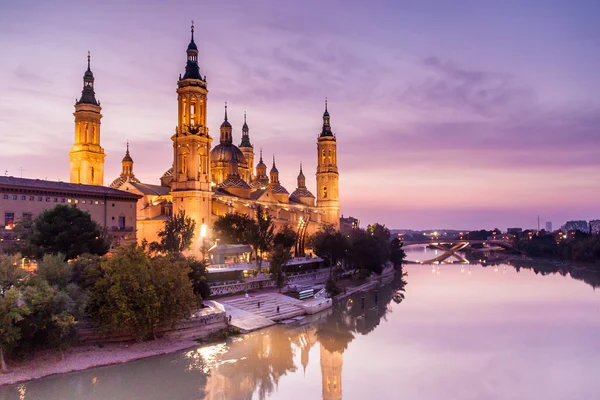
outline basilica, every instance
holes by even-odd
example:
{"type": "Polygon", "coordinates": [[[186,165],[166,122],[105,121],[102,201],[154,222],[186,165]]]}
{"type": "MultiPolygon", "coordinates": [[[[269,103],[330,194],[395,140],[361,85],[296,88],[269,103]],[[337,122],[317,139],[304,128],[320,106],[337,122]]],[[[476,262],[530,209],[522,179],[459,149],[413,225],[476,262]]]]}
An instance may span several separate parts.
{"type": "MultiPolygon", "coordinates": [[[[110,183],[111,188],[138,195],[136,228],[138,241],[154,241],[169,216],[182,210],[197,223],[193,253],[199,252],[205,237],[210,237],[213,223],[219,216],[231,212],[246,213],[252,217],[259,205],[269,212],[278,227],[289,224],[303,233],[313,233],[326,223],[339,229],[340,217],[336,135],[332,131],[326,101],[322,129],[317,138],[316,196],[307,189],[305,175],[300,164],[296,188],[291,192],[281,184],[275,158],[269,171],[261,151],[257,155],[250,137],[250,130],[245,115],[239,145],[234,145],[235,137],[234,128],[228,120],[226,103],[224,110],[224,119],[219,129],[219,143],[215,145],[206,123],[207,118],[208,90],[206,76],[201,75],[198,60],[198,51],[192,26],[185,70],[177,82],[178,115],[176,128],[171,137],[173,148],[173,163],[155,183],[145,183],[136,178],[128,142],[120,176],[110,183]]],[[[83,79],[84,84],[81,98],[75,103],[75,139],[70,154],[70,178],[72,183],[104,186],[104,151],[100,144],[101,106],[95,95],[94,79],[88,54],[88,67],[83,79]]]]}

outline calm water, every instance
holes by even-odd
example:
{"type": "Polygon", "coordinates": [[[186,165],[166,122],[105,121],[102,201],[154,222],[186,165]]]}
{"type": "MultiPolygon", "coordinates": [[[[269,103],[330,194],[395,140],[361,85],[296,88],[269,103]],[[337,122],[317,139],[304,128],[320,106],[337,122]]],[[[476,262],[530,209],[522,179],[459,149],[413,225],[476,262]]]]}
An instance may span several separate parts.
{"type": "Polygon", "coordinates": [[[355,297],[312,322],[294,326],[279,326],[239,337],[232,341],[124,364],[46,378],[18,386],[0,388],[0,399],[104,399],[228,399],[424,399],[481,399],[490,400],[503,399],[586,400],[600,398],[600,294],[585,282],[556,274],[543,276],[526,269],[516,270],[509,266],[488,267],[456,265],[408,265],[405,285],[398,278],[389,286],[365,295],[364,308],[361,296],[355,297]]]}

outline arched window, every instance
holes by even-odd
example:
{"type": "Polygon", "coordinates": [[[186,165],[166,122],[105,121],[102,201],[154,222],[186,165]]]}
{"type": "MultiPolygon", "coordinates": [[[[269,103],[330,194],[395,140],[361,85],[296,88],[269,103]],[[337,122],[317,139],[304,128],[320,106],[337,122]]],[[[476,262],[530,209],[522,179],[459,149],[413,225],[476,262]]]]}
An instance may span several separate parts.
{"type": "Polygon", "coordinates": [[[93,129],[92,142],[93,144],[97,144],[98,143],[97,132],[97,128],[96,124],[93,124],[92,129],[93,129]]]}
{"type": "Polygon", "coordinates": [[[186,124],[187,110],[187,102],[185,98],[182,101],[182,119],[181,124],[184,125],[186,124]]]}
{"type": "Polygon", "coordinates": [[[84,127],[84,131],[83,141],[85,144],[88,140],[89,130],[89,123],[87,122],[85,122],[84,127]]]}
{"type": "Polygon", "coordinates": [[[327,198],[327,187],[325,186],[323,186],[322,191],[322,196],[324,199],[327,198]]]}
{"type": "Polygon", "coordinates": [[[79,122],[77,123],[76,134],[76,142],[79,143],[81,142],[81,122],[79,122]]]}
{"type": "Polygon", "coordinates": [[[190,125],[193,126],[195,125],[196,111],[196,100],[194,99],[192,99],[190,105],[190,125]]]}
{"type": "Polygon", "coordinates": [[[326,156],[326,151],[324,150],[322,150],[322,164],[325,164],[326,156]]]}
{"type": "Polygon", "coordinates": [[[92,185],[93,184],[95,183],[95,172],[94,167],[91,167],[90,176],[92,185]]]}
{"type": "Polygon", "coordinates": [[[187,156],[186,154],[182,154],[181,159],[181,172],[184,174],[188,173],[187,172],[187,156]]]}
{"type": "Polygon", "coordinates": [[[329,153],[328,160],[329,164],[332,164],[332,151],[330,148],[329,153]]]}

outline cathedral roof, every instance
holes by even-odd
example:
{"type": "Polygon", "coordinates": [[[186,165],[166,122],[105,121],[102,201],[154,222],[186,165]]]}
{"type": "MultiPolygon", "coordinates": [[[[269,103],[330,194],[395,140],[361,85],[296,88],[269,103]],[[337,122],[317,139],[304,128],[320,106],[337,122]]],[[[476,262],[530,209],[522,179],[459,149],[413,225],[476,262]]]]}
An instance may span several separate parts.
{"type": "Polygon", "coordinates": [[[270,185],[270,189],[273,193],[282,194],[289,194],[289,192],[280,184],[270,185]]]}
{"type": "Polygon", "coordinates": [[[262,178],[264,179],[256,178],[258,179],[254,179],[250,184],[251,188],[255,189],[259,189],[267,187],[269,182],[268,178],[262,178]]]}
{"type": "Polygon", "coordinates": [[[211,162],[229,162],[234,159],[239,163],[246,163],[245,157],[241,151],[238,147],[232,144],[223,144],[221,143],[213,148],[210,153],[211,162]]]}
{"type": "Polygon", "coordinates": [[[173,175],[173,169],[172,167],[166,171],[162,176],[161,178],[172,177],[173,175]]]}
{"type": "Polygon", "coordinates": [[[114,180],[110,185],[111,188],[113,188],[117,189],[127,182],[138,183],[142,183],[134,176],[129,177],[125,176],[120,176],[114,180]]]}
{"type": "Polygon", "coordinates": [[[170,188],[158,185],[149,184],[143,183],[136,179],[135,181],[130,181],[132,185],[142,193],[146,195],[165,195],[170,192],[170,188]]]}
{"type": "Polygon", "coordinates": [[[233,188],[250,189],[250,186],[242,179],[238,176],[231,176],[231,175],[226,179],[219,185],[218,184],[218,188],[222,189],[233,188]]]}
{"type": "Polygon", "coordinates": [[[315,197],[308,189],[304,188],[297,188],[290,196],[290,200],[294,199],[307,198],[315,198],[315,197]]]}

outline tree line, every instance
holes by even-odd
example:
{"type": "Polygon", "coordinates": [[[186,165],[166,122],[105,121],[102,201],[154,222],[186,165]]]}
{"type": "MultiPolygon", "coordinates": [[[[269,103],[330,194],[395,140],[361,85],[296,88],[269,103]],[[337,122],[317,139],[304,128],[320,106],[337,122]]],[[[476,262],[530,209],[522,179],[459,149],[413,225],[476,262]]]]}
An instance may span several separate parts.
{"type": "Polygon", "coordinates": [[[0,255],[0,369],[7,371],[6,358],[16,359],[42,348],[56,348],[63,350],[76,339],[76,325],[88,320],[101,331],[131,333],[138,340],[156,337],[157,328],[174,324],[188,317],[200,307],[202,300],[211,295],[206,280],[206,262],[184,256],[184,251],[191,247],[195,223],[182,212],[168,219],[156,242],[139,246],[135,243],[117,248],[110,257],[102,257],[110,250],[111,236],[90,218],[89,214],[74,207],[59,205],[53,209],[44,211],[34,219],[24,219],[16,228],[19,239],[11,254],[0,255]],[[37,270],[33,273],[26,272],[21,265],[22,256],[37,260],[37,270]]]}

